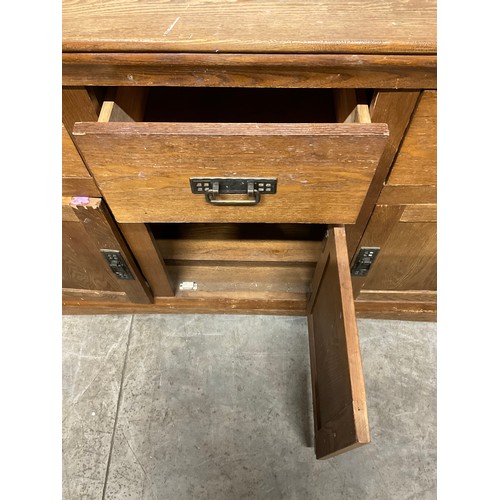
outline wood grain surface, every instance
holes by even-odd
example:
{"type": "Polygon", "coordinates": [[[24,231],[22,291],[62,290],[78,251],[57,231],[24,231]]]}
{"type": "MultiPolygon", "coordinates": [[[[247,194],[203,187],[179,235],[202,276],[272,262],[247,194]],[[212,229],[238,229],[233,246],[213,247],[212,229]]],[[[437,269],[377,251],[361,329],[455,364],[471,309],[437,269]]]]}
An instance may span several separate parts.
{"type": "Polygon", "coordinates": [[[147,225],[139,223],[137,224],[120,224],[119,228],[140,268],[151,288],[154,296],[173,296],[175,285],[172,283],[163,259],[160,254],[158,245],[147,225]]]}
{"type": "MultiPolygon", "coordinates": [[[[361,247],[375,247],[384,248],[384,247],[392,232],[398,223],[404,210],[404,206],[394,205],[396,206],[376,206],[359,246],[356,250],[355,255],[357,255],[361,247]]],[[[370,275],[373,268],[376,264],[379,257],[378,255],[376,260],[369,272],[367,276],[352,276],[353,296],[357,299],[362,288],[370,275]]]]}
{"type": "Polygon", "coordinates": [[[431,321],[435,322],[437,319],[437,291],[431,291],[412,290],[398,291],[373,290],[363,290],[355,301],[356,313],[357,317],[361,318],[390,319],[392,320],[397,319],[407,321],[431,321]]]}
{"type": "Polygon", "coordinates": [[[110,299],[107,303],[96,301],[91,303],[78,300],[67,300],[63,302],[63,314],[125,314],[136,313],[159,314],[171,313],[208,314],[258,314],[281,315],[305,315],[306,305],[306,296],[302,294],[287,294],[251,292],[246,291],[221,294],[216,294],[208,292],[182,292],[173,298],[156,297],[153,304],[118,304],[110,299]]]}
{"type": "Polygon", "coordinates": [[[81,86],[75,87],[63,87],[62,92],[62,121],[68,132],[71,133],[75,122],[80,122],[97,121],[98,115],[94,101],[85,87],[81,86]]]}
{"type": "Polygon", "coordinates": [[[258,292],[302,294],[306,295],[310,290],[310,285],[315,267],[313,263],[298,264],[284,263],[260,263],[213,261],[192,262],[188,261],[166,261],[167,268],[172,280],[176,285],[176,291],[180,290],[177,285],[182,282],[197,282],[197,292],[193,292],[188,295],[197,298],[201,292],[222,295],[235,292],[247,293],[251,294],[258,292]]]}
{"type": "Polygon", "coordinates": [[[62,126],[62,177],[83,178],[92,178],[81,158],[73,143],[72,139],[67,131],[63,123],[62,126]]]}
{"type": "Polygon", "coordinates": [[[185,239],[166,239],[156,241],[161,253],[166,258],[174,260],[222,261],[265,262],[311,262],[316,263],[319,257],[321,248],[320,242],[314,241],[270,240],[252,240],[248,241],[236,240],[207,240],[197,239],[193,240],[185,239]]]}
{"type": "Polygon", "coordinates": [[[138,2],[134,0],[111,0],[103,3],[98,0],[64,0],[62,8],[62,38],[64,51],[129,52],[282,52],[336,53],[436,53],[436,0],[410,0],[403,2],[396,0],[353,0],[349,2],[338,0],[315,1],[309,2],[257,0],[252,1],[194,0],[179,0],[138,2]]]}
{"type": "Polygon", "coordinates": [[[422,218],[430,218],[428,212],[414,211],[414,217],[404,222],[400,220],[405,210],[405,206],[377,206],[371,221],[363,238],[360,246],[380,246],[381,250],[364,283],[363,290],[407,291],[405,290],[436,291],[437,287],[437,222],[421,222],[422,218]]]}
{"type": "Polygon", "coordinates": [[[295,54],[216,54],[154,53],[63,53],[62,77],[64,85],[165,86],[186,86],[241,87],[260,88],[264,87],[285,88],[359,88],[400,89],[437,88],[437,56],[431,55],[295,54]]]}
{"type": "Polygon", "coordinates": [[[308,316],[315,429],[315,449],[317,458],[329,458],[367,443],[370,441],[364,381],[352,290],[345,232],[344,227],[336,227],[329,230],[325,249],[316,269],[313,284],[313,288],[308,306],[308,316]]]}
{"type": "Polygon", "coordinates": [[[387,185],[396,186],[396,185],[407,186],[419,185],[432,186],[437,186],[437,91],[423,91],[415,111],[387,181],[387,185]]]}
{"type": "MultiPolygon", "coordinates": [[[[111,303],[116,304],[123,303],[130,304],[130,300],[125,292],[118,291],[114,292],[105,290],[94,290],[91,288],[87,289],[83,288],[71,288],[63,287],[62,294],[63,303],[70,301],[77,301],[86,305],[88,305],[90,300],[90,304],[101,303],[111,303]]],[[[87,272],[95,272],[95,269],[89,268],[87,272]]],[[[92,285],[96,285],[96,282],[92,282],[92,285]]],[[[81,281],[78,285],[82,285],[81,281]]]]}
{"type": "MultiPolygon", "coordinates": [[[[75,221],[64,220],[62,228],[62,281],[63,293],[65,289],[73,289],[80,290],[79,295],[81,297],[87,296],[91,291],[98,292],[104,291],[116,293],[121,291],[118,281],[108,267],[102,256],[88,236],[83,225],[75,215],[75,221]]],[[[97,299],[94,295],[93,300],[97,299]]]]}
{"type": "Polygon", "coordinates": [[[387,145],[381,157],[379,164],[360,211],[360,213],[355,225],[351,225],[346,228],[349,253],[350,260],[352,259],[369,221],[378,198],[383,188],[386,179],[395,158],[401,142],[421,92],[408,90],[406,91],[380,91],[375,93],[370,108],[371,119],[372,123],[383,123],[387,124],[390,134],[387,145]]]}
{"type": "Polygon", "coordinates": [[[62,128],[62,196],[77,196],[100,197],[101,195],[94,181],[82,160],[75,146],[71,137],[63,123],[62,128]]]}
{"type": "Polygon", "coordinates": [[[365,300],[359,301],[358,298],[355,302],[357,318],[364,318],[409,321],[437,321],[437,302],[415,302],[393,301],[373,301],[365,300]]]}
{"type": "Polygon", "coordinates": [[[118,222],[230,222],[351,223],[355,222],[388,137],[387,125],[383,124],[320,124],[182,123],[80,123],[75,125],[74,136],[87,164],[92,172],[118,222]],[[192,194],[189,182],[190,177],[257,177],[278,179],[277,195],[263,195],[261,203],[255,206],[214,206],[207,204],[203,195],[192,194]]]}
{"type": "MultiPolygon", "coordinates": [[[[291,294],[279,295],[275,293],[265,294],[245,293],[245,297],[237,294],[228,294],[224,297],[211,294],[200,294],[196,297],[156,298],[154,304],[118,304],[110,297],[105,301],[104,297],[100,300],[79,300],[77,293],[66,296],[63,302],[63,314],[154,314],[177,313],[244,314],[296,315],[301,316],[305,315],[306,307],[306,299],[304,295],[295,296],[291,294]]],[[[436,321],[437,313],[436,303],[424,303],[368,301],[355,302],[356,316],[360,318],[370,318],[411,321],[436,321]]]]}
{"type": "Polygon", "coordinates": [[[416,204],[412,205],[406,205],[400,220],[402,222],[437,222],[437,204],[416,204]]]}
{"type": "Polygon", "coordinates": [[[437,292],[429,290],[403,290],[399,291],[395,290],[363,290],[357,299],[358,302],[385,302],[406,303],[420,303],[435,304],[437,301],[437,292]]]}
{"type": "Polygon", "coordinates": [[[394,205],[417,204],[437,204],[437,190],[436,186],[416,185],[386,185],[383,188],[377,201],[378,204],[383,205],[394,205]]]}
{"type": "MultiPolygon", "coordinates": [[[[100,198],[90,198],[86,200],[63,197],[63,207],[70,207],[77,221],[66,216],[63,225],[63,288],[73,289],[80,289],[82,296],[87,297],[86,290],[93,290],[90,296],[93,300],[96,296],[96,292],[112,292],[122,299],[124,293],[129,302],[144,303],[151,303],[152,295],[143,277],[105,205],[100,198]],[[100,251],[101,249],[116,250],[120,252],[134,279],[130,280],[119,280],[110,269],[100,251]]],[[[99,295],[110,301],[110,296],[105,293],[99,295]]]]}

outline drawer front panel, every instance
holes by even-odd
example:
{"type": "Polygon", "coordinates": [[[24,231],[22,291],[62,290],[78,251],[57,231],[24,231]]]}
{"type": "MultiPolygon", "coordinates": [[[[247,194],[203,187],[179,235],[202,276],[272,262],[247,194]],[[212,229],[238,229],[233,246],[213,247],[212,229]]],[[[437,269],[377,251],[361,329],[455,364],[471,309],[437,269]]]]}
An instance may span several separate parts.
{"type": "Polygon", "coordinates": [[[73,133],[85,160],[118,222],[291,222],[314,223],[354,223],[372,179],[388,137],[386,124],[335,124],[177,123],[76,123],[73,133]],[[190,181],[192,177],[243,178],[277,178],[277,193],[270,195],[264,194],[256,206],[211,206],[203,196],[191,192],[190,181]]]}

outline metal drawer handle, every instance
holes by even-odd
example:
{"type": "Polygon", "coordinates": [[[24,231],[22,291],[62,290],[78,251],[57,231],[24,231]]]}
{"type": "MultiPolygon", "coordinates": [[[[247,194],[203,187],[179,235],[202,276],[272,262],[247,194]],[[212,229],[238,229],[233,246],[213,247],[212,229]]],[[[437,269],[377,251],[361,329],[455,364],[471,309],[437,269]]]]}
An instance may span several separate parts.
{"type": "Polygon", "coordinates": [[[247,187],[248,200],[243,200],[235,199],[237,200],[223,199],[219,199],[220,191],[220,185],[218,181],[214,181],[211,189],[205,191],[205,198],[207,202],[216,205],[235,205],[244,206],[255,205],[259,203],[261,198],[260,192],[255,188],[253,182],[248,182],[247,187]]]}
{"type": "Polygon", "coordinates": [[[277,193],[277,178],[267,178],[257,177],[249,178],[231,177],[227,178],[219,177],[192,177],[189,179],[192,194],[199,195],[204,194],[206,202],[213,205],[224,206],[234,205],[239,206],[252,206],[256,205],[261,201],[262,195],[272,195],[277,193]],[[231,198],[231,195],[240,195],[240,198],[231,198]],[[246,195],[247,197],[242,199],[241,195],[246,195]]]}

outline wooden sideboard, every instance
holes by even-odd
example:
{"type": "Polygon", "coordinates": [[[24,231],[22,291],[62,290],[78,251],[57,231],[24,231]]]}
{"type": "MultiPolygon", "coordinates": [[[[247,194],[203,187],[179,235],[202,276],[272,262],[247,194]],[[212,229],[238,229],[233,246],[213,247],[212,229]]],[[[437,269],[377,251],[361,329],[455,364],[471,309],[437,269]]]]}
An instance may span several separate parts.
{"type": "Polygon", "coordinates": [[[172,312],[293,314],[308,315],[315,410],[317,456],[322,459],[370,441],[355,317],[436,320],[436,6],[434,1],[328,2],[202,1],[139,2],[124,0],[98,4],[89,0],[63,1],[63,169],[63,313],[165,313],[172,312]],[[332,389],[342,395],[330,399],[332,389]]]}

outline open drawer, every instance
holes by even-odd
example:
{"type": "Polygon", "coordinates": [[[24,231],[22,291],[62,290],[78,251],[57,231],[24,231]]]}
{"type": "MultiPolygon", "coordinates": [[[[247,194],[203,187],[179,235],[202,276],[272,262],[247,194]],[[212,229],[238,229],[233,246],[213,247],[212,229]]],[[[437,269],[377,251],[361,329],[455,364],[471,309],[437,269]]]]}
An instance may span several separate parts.
{"type": "Polygon", "coordinates": [[[325,89],[178,89],[167,87],[151,88],[147,97],[145,88],[119,88],[113,100],[104,101],[98,122],[76,123],[73,132],[76,143],[117,221],[122,223],[141,222],[259,222],[348,224],[355,223],[388,138],[387,124],[371,123],[367,104],[357,104],[355,91],[350,91],[353,97],[346,99],[341,90],[325,89]],[[339,113],[341,103],[350,102],[352,113],[339,113]]]}

